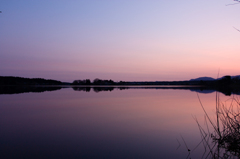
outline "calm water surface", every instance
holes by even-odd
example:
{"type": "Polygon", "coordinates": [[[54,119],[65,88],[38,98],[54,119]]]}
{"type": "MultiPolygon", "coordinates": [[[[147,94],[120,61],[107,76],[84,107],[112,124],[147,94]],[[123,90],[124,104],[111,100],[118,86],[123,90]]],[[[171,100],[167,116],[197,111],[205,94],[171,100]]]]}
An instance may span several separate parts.
{"type": "MultiPolygon", "coordinates": [[[[65,88],[57,91],[38,93],[27,93],[8,95],[0,95],[0,158],[82,158],[86,159],[91,158],[144,158],[148,159],[153,158],[201,158],[204,151],[203,146],[199,144],[198,148],[194,149],[201,140],[199,129],[196,122],[193,117],[196,117],[200,123],[204,124],[204,113],[198,100],[197,93],[187,90],[135,89],[94,92],[75,91],[71,88],[65,88]],[[188,149],[192,152],[189,154],[188,149]]],[[[199,94],[199,95],[204,106],[209,115],[213,117],[215,113],[215,93],[199,94]]],[[[221,94],[220,96],[223,100],[230,98],[221,94]]]]}

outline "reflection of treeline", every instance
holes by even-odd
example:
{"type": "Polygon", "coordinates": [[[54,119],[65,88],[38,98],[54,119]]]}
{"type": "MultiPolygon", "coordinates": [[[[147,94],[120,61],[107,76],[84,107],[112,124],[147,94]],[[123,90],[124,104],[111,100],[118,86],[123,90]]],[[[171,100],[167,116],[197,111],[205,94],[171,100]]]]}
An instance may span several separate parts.
{"type": "Polygon", "coordinates": [[[12,94],[27,93],[31,92],[38,93],[48,91],[54,91],[59,90],[63,87],[54,87],[56,86],[50,87],[43,87],[27,86],[0,86],[0,94],[12,94]]]}
{"type": "Polygon", "coordinates": [[[119,90],[128,89],[125,87],[73,87],[72,86],[73,90],[77,91],[81,91],[90,92],[92,89],[94,92],[109,91],[113,91],[115,89],[121,89],[119,90]]]}
{"type": "Polygon", "coordinates": [[[216,90],[220,92],[225,92],[223,93],[227,95],[236,94],[240,94],[240,81],[239,77],[233,77],[233,78],[230,76],[225,76],[221,78],[216,80],[210,81],[199,81],[199,85],[203,85],[203,86],[211,88],[216,90]]]}
{"type": "Polygon", "coordinates": [[[205,87],[200,87],[182,86],[173,87],[167,86],[169,87],[153,86],[142,86],[144,87],[139,86],[135,87],[137,86],[72,86],[73,90],[78,91],[83,91],[90,92],[92,89],[94,92],[107,91],[113,91],[115,89],[119,90],[136,89],[159,89],[164,90],[168,89],[177,90],[189,90],[194,91],[200,93],[211,93],[215,91],[216,90],[212,90],[205,87]]]}
{"type": "Polygon", "coordinates": [[[5,76],[7,77],[1,76],[0,77],[0,85],[60,85],[65,84],[60,81],[54,80],[50,80],[50,79],[48,80],[40,78],[29,78],[17,77],[5,76]]]}

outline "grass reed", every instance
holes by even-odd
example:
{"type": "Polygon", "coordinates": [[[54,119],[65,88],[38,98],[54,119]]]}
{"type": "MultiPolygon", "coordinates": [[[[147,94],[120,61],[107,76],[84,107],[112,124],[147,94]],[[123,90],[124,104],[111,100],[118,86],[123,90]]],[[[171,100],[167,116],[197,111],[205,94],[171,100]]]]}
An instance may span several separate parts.
{"type": "Polygon", "coordinates": [[[230,100],[230,104],[227,104],[220,101],[218,92],[217,94],[216,92],[216,118],[215,120],[211,119],[206,111],[203,106],[199,96],[198,97],[201,106],[204,112],[205,120],[205,126],[200,125],[196,117],[194,117],[195,120],[198,126],[201,136],[202,139],[200,143],[204,146],[204,152],[202,156],[202,158],[217,158],[215,159],[224,158],[240,158],[240,103],[239,98],[233,96],[230,100]]]}

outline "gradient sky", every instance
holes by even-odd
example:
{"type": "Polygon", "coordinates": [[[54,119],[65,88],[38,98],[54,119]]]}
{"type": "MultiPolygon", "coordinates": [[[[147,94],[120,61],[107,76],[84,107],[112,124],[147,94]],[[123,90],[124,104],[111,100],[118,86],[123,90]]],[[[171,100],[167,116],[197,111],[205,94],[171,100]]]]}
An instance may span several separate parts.
{"type": "Polygon", "coordinates": [[[17,76],[33,78],[39,77],[70,82],[76,79],[84,79],[88,78],[92,80],[96,78],[109,79],[116,81],[124,80],[133,81],[141,81],[186,80],[203,76],[208,76],[216,78],[219,70],[221,75],[239,75],[240,57],[240,32],[233,28],[240,28],[240,5],[225,5],[234,4],[234,0],[174,0],[170,1],[154,0],[33,0],[0,0],[0,13],[0,76],[17,76]]]}

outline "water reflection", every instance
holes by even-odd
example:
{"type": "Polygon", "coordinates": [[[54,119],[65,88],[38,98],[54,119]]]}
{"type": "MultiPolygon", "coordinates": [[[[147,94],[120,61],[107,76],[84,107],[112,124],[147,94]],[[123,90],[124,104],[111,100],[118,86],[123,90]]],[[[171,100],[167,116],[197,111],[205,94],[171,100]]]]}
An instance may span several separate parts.
{"type": "Polygon", "coordinates": [[[114,86],[109,86],[105,87],[103,86],[93,87],[95,86],[84,87],[78,86],[80,87],[72,87],[74,91],[83,91],[90,92],[92,90],[97,93],[103,91],[123,90],[134,89],[160,89],[164,90],[168,89],[175,90],[189,90],[194,92],[203,93],[212,93],[216,91],[205,87],[201,87],[195,86],[197,87],[189,86],[156,86],[129,86],[125,87],[121,86],[117,87],[118,86],[112,87],[114,86]]]}
{"type": "MultiPolygon", "coordinates": [[[[204,122],[204,115],[195,92],[183,89],[151,89],[127,88],[121,91],[120,88],[113,91],[106,89],[100,93],[95,93],[94,88],[87,88],[83,91],[73,91],[71,87],[57,91],[51,91],[40,93],[29,93],[5,95],[0,95],[1,106],[0,107],[0,154],[1,158],[106,158],[186,158],[188,152],[179,137],[183,137],[189,149],[196,146],[201,140],[198,127],[196,123],[192,118],[192,114],[196,115],[199,122],[204,122]],[[180,148],[177,139],[181,143],[180,148]]],[[[210,112],[215,109],[215,93],[200,94],[206,110],[211,118],[215,114],[210,112]]],[[[192,158],[199,158],[205,149],[201,148],[195,150],[191,155],[192,158]]]]}

